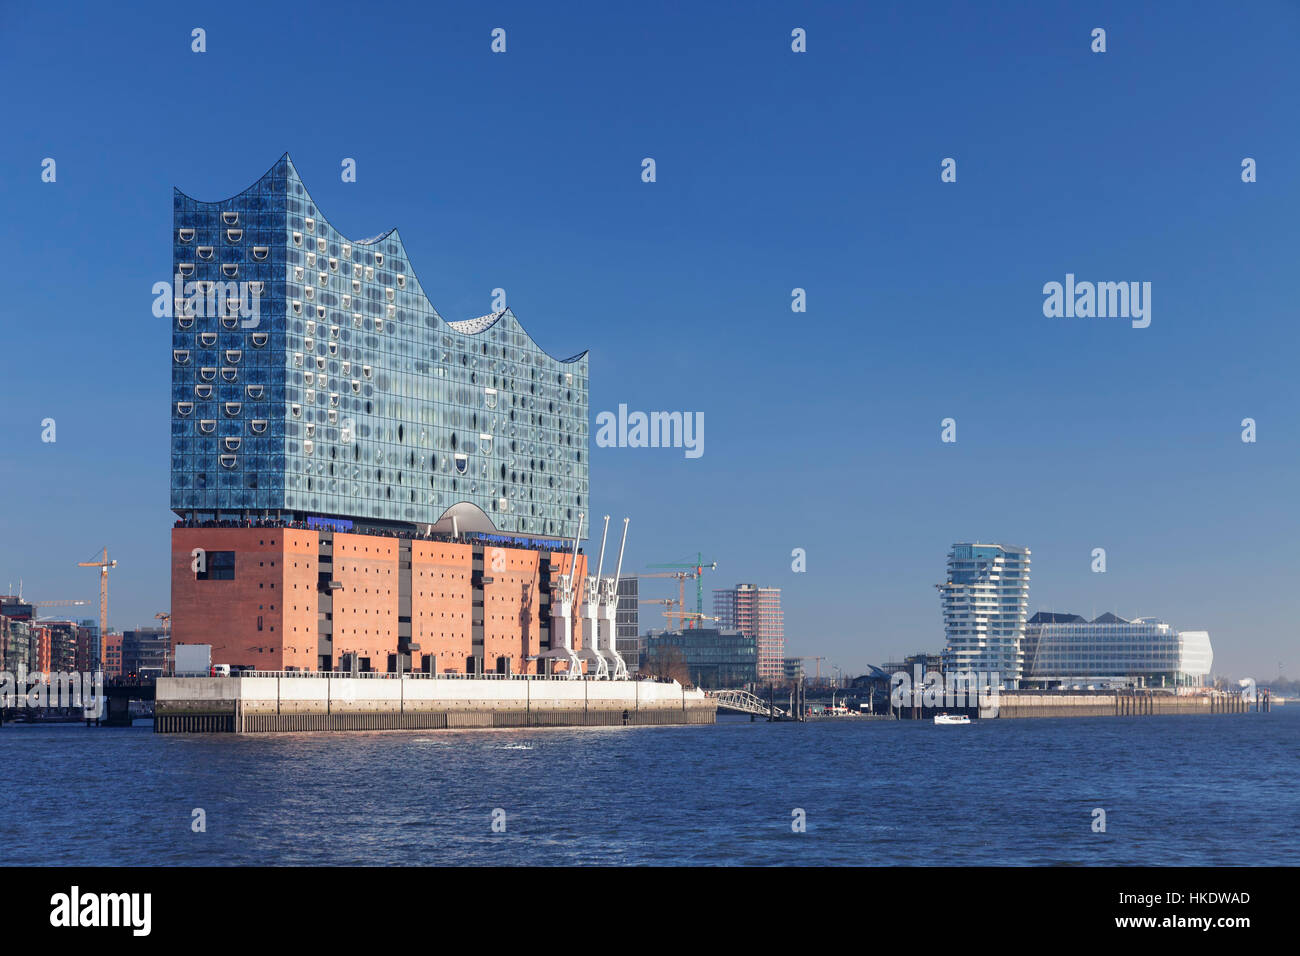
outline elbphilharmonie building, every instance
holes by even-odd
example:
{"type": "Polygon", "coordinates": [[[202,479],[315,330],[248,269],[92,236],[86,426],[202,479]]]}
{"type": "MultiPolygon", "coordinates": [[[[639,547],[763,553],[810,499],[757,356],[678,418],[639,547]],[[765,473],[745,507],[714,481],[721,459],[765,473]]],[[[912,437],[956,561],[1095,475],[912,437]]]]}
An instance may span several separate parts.
{"type": "Polygon", "coordinates": [[[361,240],[343,236],[316,206],[287,154],[253,185],[228,199],[209,202],[174,193],[170,508],[187,520],[336,518],[379,526],[467,530],[552,539],[573,538],[588,497],[588,366],[586,352],[558,360],[537,345],[509,309],[460,321],[447,321],[433,306],[395,229],[361,240]]]}
{"type": "Polygon", "coordinates": [[[943,661],[945,670],[954,673],[974,672],[997,677],[997,683],[1007,690],[1017,688],[1023,668],[1022,642],[1027,618],[1029,586],[1030,552],[1028,548],[1000,544],[956,543],[948,556],[946,581],[939,587],[943,610],[946,639],[943,661]]]}
{"type": "Polygon", "coordinates": [[[287,154],[250,187],[227,199],[207,203],[175,191],[170,303],[172,383],[170,504],[178,519],[172,531],[172,636],[177,643],[209,644],[214,663],[266,672],[355,670],[455,674],[627,676],[614,647],[612,596],[606,601],[599,566],[589,572],[578,542],[593,525],[588,504],[588,361],[586,352],[558,360],[537,345],[509,309],[451,322],[436,311],[396,230],[355,240],[339,232],[316,205],[287,154]],[[607,622],[610,633],[602,648],[597,628],[607,622]]]}

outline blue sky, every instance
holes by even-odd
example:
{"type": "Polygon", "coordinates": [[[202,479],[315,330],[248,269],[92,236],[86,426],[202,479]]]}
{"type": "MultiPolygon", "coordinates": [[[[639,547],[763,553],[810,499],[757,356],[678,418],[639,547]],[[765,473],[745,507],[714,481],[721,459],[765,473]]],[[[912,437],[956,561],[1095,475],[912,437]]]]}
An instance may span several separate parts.
{"type": "MultiPolygon", "coordinates": [[[[1031,608],[1160,616],[1183,628],[1209,628],[1221,673],[1299,674],[1297,559],[1296,221],[1300,220],[1300,69],[1293,50],[1300,12],[1294,3],[1182,4],[1162,15],[1121,4],[908,4],[852,10],[843,5],[739,5],[321,4],[0,6],[0,69],[9,93],[0,147],[4,360],[0,383],[0,585],[22,578],[29,599],[96,598],[94,572],[74,566],[107,544],[120,565],[111,578],[111,624],[146,624],[168,604],[169,329],[151,314],[153,283],[169,279],[172,186],[208,200],[239,192],[288,150],[325,216],[352,238],[399,227],[421,281],[448,320],[488,313],[496,286],[541,346],[560,356],[591,349],[591,408],[704,412],[706,453],[696,460],[670,449],[592,449],[592,511],[632,516],[627,569],[704,555],[720,565],[708,588],[747,581],[784,588],[788,654],[822,654],[846,670],[943,643],[936,584],[954,540],[1020,543],[1033,549],[1031,608]],[[1082,280],[1152,282],[1152,323],[1043,317],[1043,285],[1070,272],[1082,280]],[[940,443],[942,418],[957,419],[957,443],[940,443]],[[957,159],[957,183],[939,182],[943,158],[957,159]],[[1107,53],[1090,52],[1092,28],[1107,29],[1107,53]],[[807,313],[791,313],[792,288],[807,289],[807,313]],[[343,157],[357,160],[357,183],[340,182],[343,157]],[[192,28],[206,29],[207,53],[190,52],[192,28]],[[1258,161],[1258,182],[1241,182],[1242,158],[1258,161]],[[40,442],[44,417],[57,419],[57,443],[40,442]],[[1089,570],[1094,547],[1107,549],[1107,573],[1089,570]],[[807,30],[808,53],[790,51],[793,28],[807,30]],[[1241,442],[1242,418],[1257,420],[1258,442],[1241,442]],[[489,51],[494,27],[506,29],[507,53],[489,51]],[[791,572],[791,549],[806,549],[807,573],[791,572]],[[656,159],[657,183],[641,182],[642,158],[656,159]],[[57,182],[41,182],[42,158],[57,160],[57,182]]],[[[645,596],[674,594],[671,582],[644,582],[645,596]]]]}

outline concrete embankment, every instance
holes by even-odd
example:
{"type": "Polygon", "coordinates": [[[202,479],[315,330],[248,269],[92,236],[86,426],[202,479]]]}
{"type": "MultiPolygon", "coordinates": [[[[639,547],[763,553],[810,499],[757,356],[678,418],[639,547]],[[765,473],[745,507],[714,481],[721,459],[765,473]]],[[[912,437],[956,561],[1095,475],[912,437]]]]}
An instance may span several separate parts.
{"type": "Polygon", "coordinates": [[[676,682],[568,680],[544,678],[460,678],[419,675],[360,677],[290,673],[212,678],[160,678],[157,684],[154,731],[165,733],[409,730],[510,727],[630,726],[715,723],[716,705],[699,690],[685,690],[676,682]]]}
{"type": "Polygon", "coordinates": [[[1247,712],[1249,704],[1241,695],[1215,692],[1197,695],[1180,695],[1151,691],[1062,692],[1004,691],[999,694],[997,702],[997,717],[1003,718],[1129,716],[1238,714],[1247,712]]]}

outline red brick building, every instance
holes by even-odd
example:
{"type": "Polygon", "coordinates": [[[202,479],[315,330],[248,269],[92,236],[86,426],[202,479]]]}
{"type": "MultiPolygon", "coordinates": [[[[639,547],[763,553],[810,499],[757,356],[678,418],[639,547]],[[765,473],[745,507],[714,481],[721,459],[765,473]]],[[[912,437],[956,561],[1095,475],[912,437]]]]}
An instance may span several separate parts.
{"type": "MultiPolygon", "coordinates": [[[[362,671],[433,670],[444,673],[490,672],[520,674],[562,670],[568,665],[541,657],[552,648],[550,606],[552,583],[571,566],[572,552],[494,546],[491,542],[426,540],[421,538],[276,527],[178,527],[173,529],[171,623],[175,643],[211,643],[213,663],[269,670],[330,670],[342,667],[345,655],[355,655],[362,671]]],[[[581,649],[584,636],[574,606],[574,650],[581,649]]],[[[586,575],[586,557],[577,555],[577,574],[586,575]]]]}
{"type": "Polygon", "coordinates": [[[103,648],[104,662],[103,666],[105,678],[120,677],[122,672],[122,648],[123,638],[121,633],[107,635],[103,642],[103,648]]]}

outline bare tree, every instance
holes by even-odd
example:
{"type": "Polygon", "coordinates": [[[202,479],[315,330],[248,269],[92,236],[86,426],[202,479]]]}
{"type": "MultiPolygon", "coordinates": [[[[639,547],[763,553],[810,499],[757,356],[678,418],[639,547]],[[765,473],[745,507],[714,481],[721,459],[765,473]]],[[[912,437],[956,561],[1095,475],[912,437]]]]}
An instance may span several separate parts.
{"type": "Polygon", "coordinates": [[[691,675],[681,649],[673,647],[660,647],[648,652],[643,670],[650,676],[657,679],[675,680],[685,687],[691,686],[691,675]]]}

